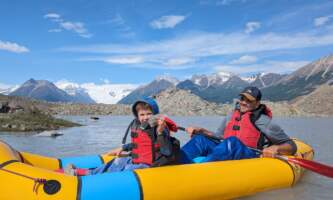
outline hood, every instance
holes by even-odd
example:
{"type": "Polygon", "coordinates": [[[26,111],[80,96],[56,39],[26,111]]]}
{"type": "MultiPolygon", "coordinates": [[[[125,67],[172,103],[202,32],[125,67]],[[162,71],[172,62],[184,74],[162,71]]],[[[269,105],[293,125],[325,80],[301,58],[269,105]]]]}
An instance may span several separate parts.
{"type": "Polygon", "coordinates": [[[151,108],[154,115],[158,114],[159,112],[159,108],[157,103],[154,99],[149,97],[145,97],[145,98],[139,100],[135,102],[132,106],[132,112],[135,117],[137,117],[137,111],[135,109],[136,105],[141,102],[147,103],[151,108]]]}

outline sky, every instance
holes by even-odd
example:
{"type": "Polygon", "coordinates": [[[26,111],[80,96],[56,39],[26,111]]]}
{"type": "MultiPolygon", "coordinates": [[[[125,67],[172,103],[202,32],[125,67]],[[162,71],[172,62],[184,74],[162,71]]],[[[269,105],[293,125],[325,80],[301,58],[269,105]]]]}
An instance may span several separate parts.
{"type": "Polygon", "coordinates": [[[329,0],[185,0],[78,0],[33,0],[29,1],[7,0],[0,0],[0,67],[1,71],[0,86],[21,84],[30,78],[53,81],[68,81],[80,84],[88,83],[105,84],[139,84],[151,82],[156,76],[166,75],[175,77],[181,80],[190,77],[194,74],[208,74],[224,71],[246,76],[262,72],[289,73],[323,56],[330,55],[333,51],[333,1],[329,0]]]}

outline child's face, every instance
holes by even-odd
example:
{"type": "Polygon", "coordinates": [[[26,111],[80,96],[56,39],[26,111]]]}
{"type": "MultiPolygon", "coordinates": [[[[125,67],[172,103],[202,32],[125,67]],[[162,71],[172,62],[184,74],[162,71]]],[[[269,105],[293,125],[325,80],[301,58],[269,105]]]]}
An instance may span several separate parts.
{"type": "Polygon", "coordinates": [[[140,123],[147,122],[148,122],[149,118],[153,115],[152,111],[148,109],[146,110],[142,109],[138,111],[138,118],[140,122],[140,123]]]}

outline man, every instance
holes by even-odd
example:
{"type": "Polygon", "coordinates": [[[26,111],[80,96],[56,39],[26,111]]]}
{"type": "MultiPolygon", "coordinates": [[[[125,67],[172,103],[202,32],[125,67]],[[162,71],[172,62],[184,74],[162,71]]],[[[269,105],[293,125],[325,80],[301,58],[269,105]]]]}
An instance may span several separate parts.
{"type": "Polygon", "coordinates": [[[226,160],[233,160],[258,157],[260,155],[249,148],[262,149],[262,157],[273,157],[278,154],[282,154],[291,155],[295,153],[297,149],[296,145],[285,133],[278,125],[272,122],[272,115],[270,109],[260,102],[262,94],[258,88],[254,87],[246,87],[240,94],[240,99],[232,113],[229,113],[222,122],[216,133],[214,133],[203,128],[197,127],[189,127],[185,129],[190,135],[192,137],[190,141],[182,147],[181,154],[182,154],[181,161],[183,163],[193,163],[193,159],[200,156],[206,156],[201,162],[219,161],[226,160]],[[218,138],[222,140],[213,139],[211,138],[218,138]]]}

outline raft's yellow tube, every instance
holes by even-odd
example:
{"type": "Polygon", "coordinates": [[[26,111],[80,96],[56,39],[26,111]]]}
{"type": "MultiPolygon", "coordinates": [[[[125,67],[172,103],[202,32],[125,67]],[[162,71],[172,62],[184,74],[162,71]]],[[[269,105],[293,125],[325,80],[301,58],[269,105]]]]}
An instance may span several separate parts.
{"type": "MultiPolygon", "coordinates": [[[[180,199],[230,199],[250,195],[258,192],[280,188],[289,187],[296,183],[302,175],[304,170],[297,165],[276,159],[270,158],[259,158],[252,159],[184,165],[169,166],[156,168],[134,170],[136,179],[130,183],[139,185],[140,191],[137,199],[153,200],[157,199],[161,200],[180,199]]],[[[108,178],[119,177],[120,173],[108,174],[102,174],[87,178],[83,177],[81,182],[80,178],[55,172],[54,170],[60,168],[58,159],[33,154],[24,152],[18,152],[6,144],[0,141],[0,186],[1,190],[0,195],[0,200],[34,200],[38,199],[65,200],[79,200],[81,186],[97,179],[104,177],[106,182],[112,188],[120,183],[108,182],[108,178]],[[33,190],[34,182],[31,178],[42,178],[48,180],[57,180],[61,185],[61,189],[53,195],[46,194],[43,188],[43,184],[38,186],[35,193],[33,190]]],[[[298,147],[297,157],[309,159],[313,159],[313,151],[311,147],[300,141],[295,140],[298,147]]],[[[104,155],[100,155],[104,162],[114,159],[112,156],[104,155]]],[[[127,180],[124,180],[123,187],[128,190],[127,180]]],[[[90,188],[84,187],[85,191],[95,191],[90,188]]],[[[123,179],[116,179],[121,182],[123,179]]],[[[134,191],[126,191],[130,193],[134,191]]]]}
{"type": "MultiPolygon", "coordinates": [[[[136,170],[142,186],[143,194],[145,200],[166,199],[170,200],[173,199],[230,199],[250,195],[259,192],[280,188],[289,187],[298,181],[303,171],[300,167],[277,159],[269,158],[260,158],[256,159],[249,159],[233,161],[214,162],[208,163],[184,165],[168,167],[163,167],[152,170],[147,169],[141,170],[136,170]]],[[[296,140],[298,148],[298,156],[305,155],[307,159],[312,159],[313,155],[312,147],[296,140]]]]}
{"type": "Polygon", "coordinates": [[[37,167],[51,170],[55,170],[61,168],[60,163],[58,159],[44,156],[39,155],[26,152],[21,152],[21,156],[23,159],[24,163],[32,165],[37,167]]]}
{"type": "Polygon", "coordinates": [[[77,196],[78,181],[77,177],[61,174],[56,172],[41,168],[40,166],[48,168],[53,168],[57,169],[53,161],[54,159],[49,158],[50,164],[45,163],[46,159],[37,159],[40,158],[36,155],[24,154],[23,152],[22,156],[28,156],[23,160],[28,161],[31,157],[34,164],[38,163],[38,165],[33,166],[26,163],[20,162],[20,157],[18,153],[9,146],[1,142],[0,143],[0,160],[2,161],[2,165],[0,171],[0,189],[1,187],[0,198],[2,200],[35,200],[39,199],[70,200],[75,200],[77,196]],[[35,184],[35,191],[33,191],[35,182],[32,180],[37,178],[40,178],[48,180],[57,180],[61,185],[61,189],[57,193],[50,195],[43,191],[43,185],[39,184],[35,184]],[[7,161],[3,162],[5,158],[7,161]]]}

